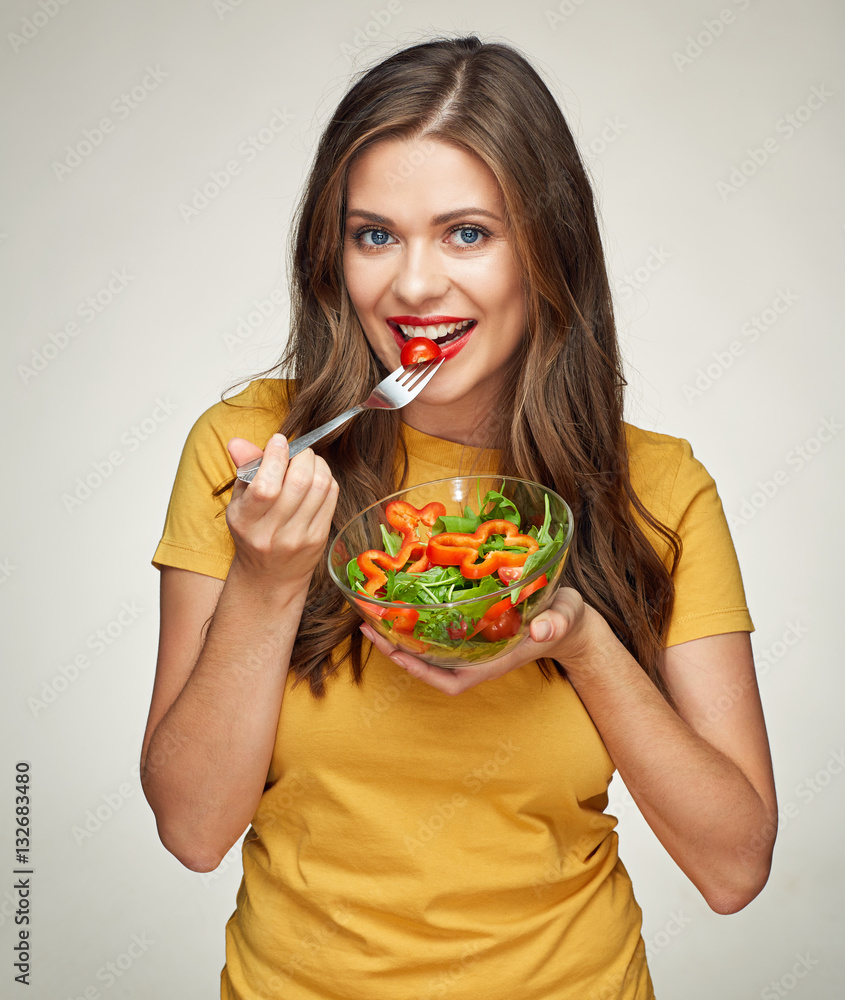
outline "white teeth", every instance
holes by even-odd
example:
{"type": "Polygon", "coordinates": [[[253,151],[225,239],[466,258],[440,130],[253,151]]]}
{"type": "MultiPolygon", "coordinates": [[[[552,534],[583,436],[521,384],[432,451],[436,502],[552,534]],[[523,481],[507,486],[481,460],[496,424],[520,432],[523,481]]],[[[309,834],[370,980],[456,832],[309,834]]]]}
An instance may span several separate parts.
{"type": "Polygon", "coordinates": [[[425,326],[413,326],[399,325],[402,332],[406,339],[419,338],[425,338],[433,341],[445,339],[463,331],[475,321],[468,319],[455,323],[444,323],[425,326]]]}

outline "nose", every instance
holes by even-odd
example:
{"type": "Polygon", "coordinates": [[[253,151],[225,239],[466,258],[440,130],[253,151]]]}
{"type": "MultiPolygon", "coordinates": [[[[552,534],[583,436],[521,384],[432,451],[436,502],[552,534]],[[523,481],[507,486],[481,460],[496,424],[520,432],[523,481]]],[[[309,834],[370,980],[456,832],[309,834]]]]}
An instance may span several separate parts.
{"type": "Polygon", "coordinates": [[[441,255],[432,244],[409,242],[398,256],[396,270],[391,289],[395,296],[407,304],[423,311],[420,307],[430,301],[434,302],[444,297],[450,285],[450,281],[441,255]]]}

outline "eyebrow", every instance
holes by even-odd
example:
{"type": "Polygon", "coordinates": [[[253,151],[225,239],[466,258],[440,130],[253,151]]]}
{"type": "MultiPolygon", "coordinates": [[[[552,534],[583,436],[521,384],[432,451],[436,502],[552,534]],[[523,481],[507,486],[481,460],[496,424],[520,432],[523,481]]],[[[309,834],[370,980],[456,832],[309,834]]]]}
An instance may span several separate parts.
{"type": "MultiPolygon", "coordinates": [[[[483,216],[501,222],[501,218],[488,210],[476,207],[466,207],[438,215],[432,218],[431,225],[436,226],[444,225],[469,216],[483,216]]],[[[350,209],[347,213],[347,218],[354,216],[381,225],[390,226],[394,224],[392,220],[387,217],[361,209],[350,209]]]]}

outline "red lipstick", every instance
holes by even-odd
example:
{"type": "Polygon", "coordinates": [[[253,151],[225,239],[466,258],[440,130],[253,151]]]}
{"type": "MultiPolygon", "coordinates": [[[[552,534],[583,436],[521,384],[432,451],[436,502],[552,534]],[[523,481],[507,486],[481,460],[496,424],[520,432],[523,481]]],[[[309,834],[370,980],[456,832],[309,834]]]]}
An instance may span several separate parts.
{"type": "Polygon", "coordinates": [[[460,323],[469,320],[470,324],[457,338],[445,344],[438,344],[442,355],[447,360],[455,356],[466,344],[477,325],[477,321],[469,317],[439,316],[429,316],[423,317],[406,315],[386,317],[386,322],[398,347],[402,349],[407,341],[400,328],[400,324],[406,326],[428,326],[442,324],[460,323]]]}
{"type": "Polygon", "coordinates": [[[405,315],[387,317],[387,321],[403,325],[421,326],[436,325],[443,323],[459,323],[472,317],[461,317],[438,315],[424,317],[405,315]]]}

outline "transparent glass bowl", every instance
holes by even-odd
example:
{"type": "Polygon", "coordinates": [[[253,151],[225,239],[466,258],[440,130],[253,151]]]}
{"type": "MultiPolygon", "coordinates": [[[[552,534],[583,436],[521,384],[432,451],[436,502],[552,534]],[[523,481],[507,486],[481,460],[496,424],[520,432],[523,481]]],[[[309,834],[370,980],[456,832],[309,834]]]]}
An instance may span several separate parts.
{"type": "MultiPolygon", "coordinates": [[[[329,549],[328,566],[332,578],[350,604],[371,627],[387,639],[395,648],[414,654],[432,665],[454,669],[490,661],[510,651],[526,635],[530,622],[549,606],[559,585],[573,535],[572,510],[558,494],[538,484],[510,477],[472,476],[439,480],[400,491],[365,509],[342,528],[329,549]],[[491,489],[501,493],[513,503],[521,516],[520,533],[543,524],[548,504],[550,519],[548,530],[553,538],[563,528],[563,541],[557,552],[525,576],[487,596],[434,604],[388,602],[350,588],[347,567],[350,561],[369,549],[385,550],[381,526],[392,532],[384,511],[391,501],[403,500],[419,510],[434,500],[444,504],[448,516],[462,516],[467,505],[478,515],[478,503],[491,489]]],[[[420,538],[426,541],[430,528],[420,527],[420,538]]]]}

